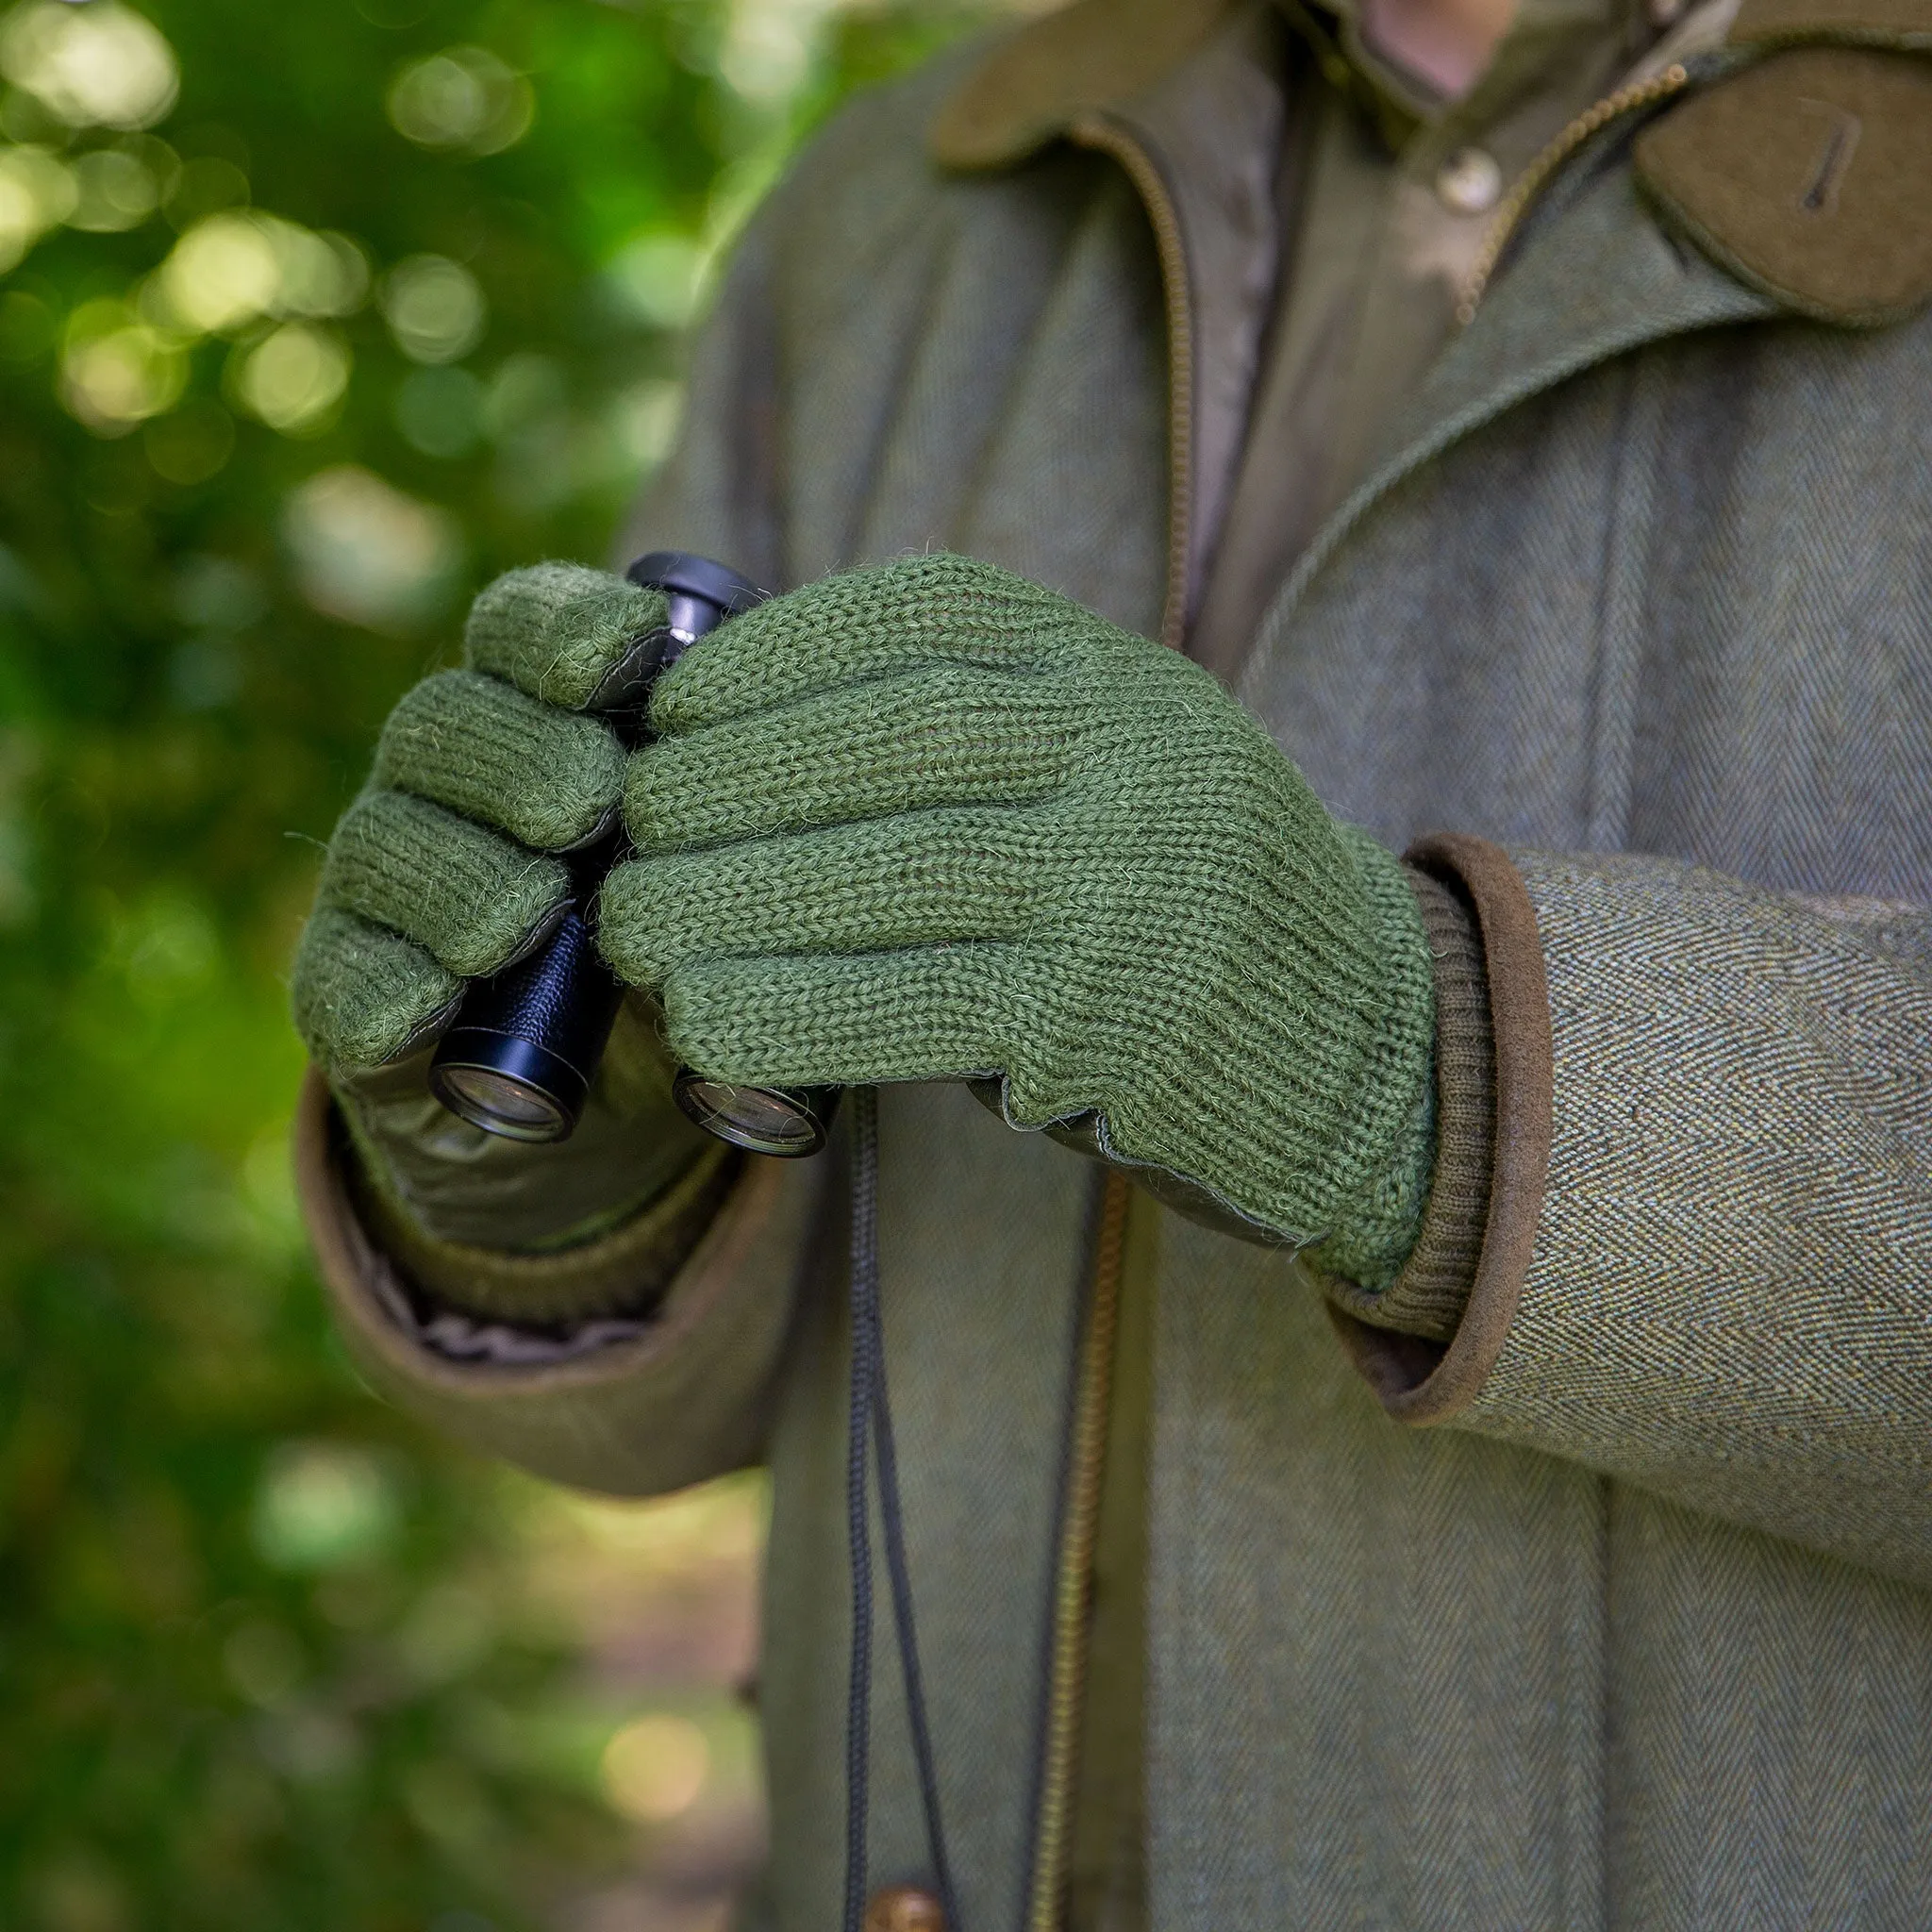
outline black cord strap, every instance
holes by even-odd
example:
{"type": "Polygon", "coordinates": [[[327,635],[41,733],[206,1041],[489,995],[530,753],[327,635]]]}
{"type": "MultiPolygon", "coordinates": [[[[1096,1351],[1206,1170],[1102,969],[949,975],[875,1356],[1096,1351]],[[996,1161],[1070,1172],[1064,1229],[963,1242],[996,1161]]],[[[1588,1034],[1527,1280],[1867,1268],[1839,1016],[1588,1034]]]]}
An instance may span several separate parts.
{"type": "Polygon", "coordinates": [[[879,1301],[876,1239],[877,1120],[875,1089],[855,1088],[850,1095],[853,1136],[850,1296],[852,1369],[846,1494],[852,1590],[852,1644],[848,1690],[846,1857],[843,1932],[861,1932],[866,1901],[873,1597],[868,1478],[873,1456],[876,1457],[883,1534],[906,1701],[933,1873],[947,1932],[962,1932],[941,1823],[935,1758],[920,1666],[887,1383],[879,1301]]]}

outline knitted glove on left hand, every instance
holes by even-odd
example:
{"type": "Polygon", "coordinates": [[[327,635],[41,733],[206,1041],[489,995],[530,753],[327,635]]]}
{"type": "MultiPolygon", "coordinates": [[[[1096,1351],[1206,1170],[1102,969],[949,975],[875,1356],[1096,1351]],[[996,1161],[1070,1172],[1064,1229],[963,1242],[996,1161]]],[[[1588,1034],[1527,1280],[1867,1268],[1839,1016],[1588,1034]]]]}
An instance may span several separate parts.
{"type": "Polygon", "coordinates": [[[1260,725],[1197,666],[1023,578],[942,554],[836,575],[746,613],[689,650],[654,693],[656,742],[632,757],[625,813],[641,856],[613,874],[601,899],[600,941],[620,974],[662,991],[673,1049],[707,1075],[762,1084],[848,1084],[1001,1074],[1008,1120],[1034,1127],[1097,1112],[1101,1145],[1118,1159],[1173,1170],[1266,1232],[1297,1245],[1326,1240],[1329,1264],[1372,1287],[1392,1276],[1415,1239],[1432,1153],[1433,981],[1420,913],[1398,859],[1331,818],[1260,725]]]}

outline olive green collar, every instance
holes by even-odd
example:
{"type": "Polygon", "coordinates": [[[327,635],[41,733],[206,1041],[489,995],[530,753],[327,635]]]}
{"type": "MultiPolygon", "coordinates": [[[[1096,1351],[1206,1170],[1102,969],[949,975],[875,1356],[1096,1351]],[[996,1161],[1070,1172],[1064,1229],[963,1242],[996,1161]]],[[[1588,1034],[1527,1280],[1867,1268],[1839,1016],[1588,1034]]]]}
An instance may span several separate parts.
{"type": "Polygon", "coordinates": [[[1032,22],[996,43],[943,103],[929,130],[930,151],[941,166],[961,170],[995,169],[1016,164],[1064,134],[1084,113],[1117,108],[1141,94],[1204,45],[1239,0],[1074,0],[1074,4],[1032,22]]]}

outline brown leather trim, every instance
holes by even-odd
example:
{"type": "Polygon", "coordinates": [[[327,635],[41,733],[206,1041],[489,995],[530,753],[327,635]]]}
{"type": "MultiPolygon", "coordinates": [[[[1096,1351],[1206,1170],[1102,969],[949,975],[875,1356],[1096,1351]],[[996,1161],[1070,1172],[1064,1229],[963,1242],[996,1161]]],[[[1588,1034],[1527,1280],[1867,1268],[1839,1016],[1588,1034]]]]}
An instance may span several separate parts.
{"type": "Polygon", "coordinates": [[[293,1123],[292,1154],[298,1204],[333,1310],[352,1353],[376,1379],[486,1399],[494,1391],[525,1397],[541,1389],[580,1388],[618,1380],[674,1350],[724,1291],[776,1204],[785,1162],[748,1160],[743,1177],[695,1246],[645,1335],[570,1360],[531,1365],[456,1361],[422,1346],[386,1313],[376,1281],[391,1265],[359,1220],[339,1163],[340,1134],[326,1081],[310,1067],[300,1094],[293,1123]]]}
{"type": "Polygon", "coordinates": [[[1631,150],[1636,178],[1664,217],[1731,275],[1803,314],[1838,326],[1880,326],[1918,313],[1932,300],[1932,227],[1924,213],[1932,199],[1932,63],[1918,55],[1859,47],[1801,46],[1779,50],[1685,99],[1644,129],[1631,150]]]}
{"type": "Polygon", "coordinates": [[[1487,964],[1495,1056],[1496,1104],[1494,1166],[1483,1241],[1466,1311],[1454,1338],[1445,1345],[1370,1327],[1330,1303],[1327,1309],[1352,1359],[1392,1417],[1418,1425],[1446,1422],[1468,1407],[1482,1387],[1507,1337],[1532,1257],[1546,1182],[1553,1133],[1553,1043],[1543,957],[1535,911],[1524,881],[1505,851],[1487,841],[1464,835],[1435,834],[1419,841],[1405,856],[1417,868],[1459,882],[1476,911],[1487,964]]]}

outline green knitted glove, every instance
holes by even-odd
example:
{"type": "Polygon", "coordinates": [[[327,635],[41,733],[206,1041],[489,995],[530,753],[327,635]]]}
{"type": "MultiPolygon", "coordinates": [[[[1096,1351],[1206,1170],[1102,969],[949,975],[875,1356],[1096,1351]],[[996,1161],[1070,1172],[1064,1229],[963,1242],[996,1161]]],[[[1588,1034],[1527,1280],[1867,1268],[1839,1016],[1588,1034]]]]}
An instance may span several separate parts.
{"type": "Polygon", "coordinates": [[[849,1084],[996,1074],[1010,1123],[1038,1127],[1093,1113],[1102,1149],[1115,1159],[1169,1170],[1265,1234],[1298,1245],[1325,1241],[1324,1263],[1371,1287],[1391,1279],[1415,1239],[1432,1157],[1430,952],[1402,865],[1374,841],[1334,822],[1259,725],[1199,667],[1033,584],[972,560],[941,555],[837,575],[744,614],[688,652],[653,696],[658,741],[631,758],[624,809],[641,856],[612,874],[601,901],[600,943],[623,976],[662,991],[673,1049],[708,1075],[758,1083],[849,1084]]]}
{"type": "Polygon", "coordinates": [[[293,972],[295,1022],[341,1102],[370,1176],[420,1231],[443,1241],[531,1251],[578,1242],[626,1218],[667,1187],[708,1143],[674,1106],[654,1013],[623,1017],[578,1129],[567,1142],[540,1147],[491,1138],[442,1110],[426,1091],[427,1050],[453,1018],[468,977],[494,973],[541,943],[562,913],[571,886],[560,854],[616,827],[626,756],[613,730],[590,710],[623,693],[646,637],[665,621],[664,598],[596,570],[550,563],[500,577],[475,600],[465,630],[465,669],[434,675],[404,696],[383,729],[370,782],[334,832],[293,972]]]}

